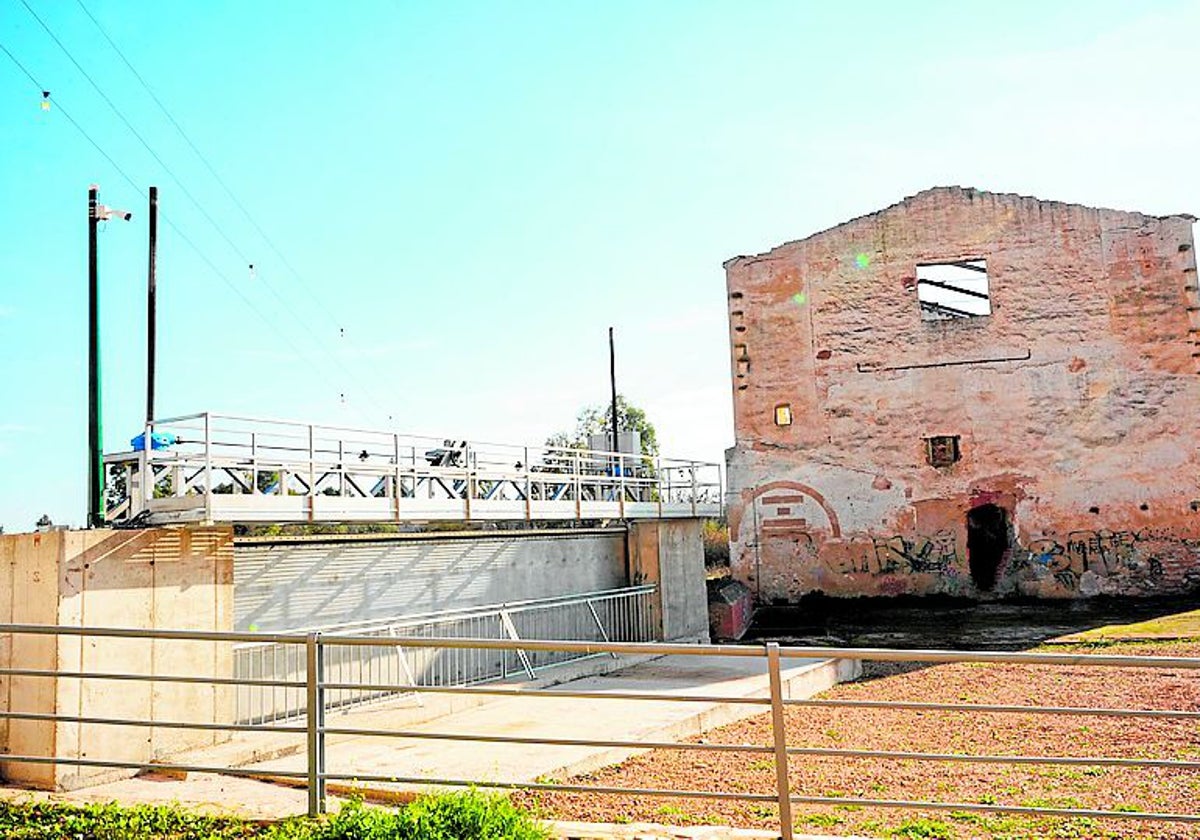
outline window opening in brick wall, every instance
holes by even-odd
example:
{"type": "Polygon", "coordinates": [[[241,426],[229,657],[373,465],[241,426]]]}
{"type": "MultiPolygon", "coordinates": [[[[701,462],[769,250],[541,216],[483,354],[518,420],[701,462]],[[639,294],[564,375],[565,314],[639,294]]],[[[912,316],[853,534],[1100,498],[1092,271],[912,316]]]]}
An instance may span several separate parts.
{"type": "Polygon", "coordinates": [[[988,316],[992,312],[986,259],[971,259],[942,263],[917,264],[917,296],[923,320],[945,320],[988,316]]]}
{"type": "Polygon", "coordinates": [[[926,447],[927,463],[936,468],[948,467],[960,460],[961,455],[959,443],[960,437],[955,435],[952,436],[937,436],[926,438],[926,447]]]}

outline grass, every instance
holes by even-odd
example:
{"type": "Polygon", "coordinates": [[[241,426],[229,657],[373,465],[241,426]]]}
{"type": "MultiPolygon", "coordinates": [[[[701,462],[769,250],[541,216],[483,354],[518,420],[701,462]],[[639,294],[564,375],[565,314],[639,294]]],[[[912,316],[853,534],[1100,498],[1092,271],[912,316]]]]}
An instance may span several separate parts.
{"type": "Polygon", "coordinates": [[[1200,640],[1200,609],[1128,624],[1108,625],[1063,637],[1057,641],[1065,643],[1105,643],[1151,639],[1168,639],[1178,641],[1200,640]]]}
{"type": "Polygon", "coordinates": [[[550,831],[502,796],[471,791],[424,796],[398,809],[368,808],[357,801],[349,802],[335,814],[316,819],[293,818],[277,822],[259,822],[230,817],[205,817],[176,807],[158,806],[123,807],[115,804],[73,806],[54,803],[22,803],[0,802],[0,836],[10,840],[231,840],[548,840],[550,831]]]}
{"type": "Polygon", "coordinates": [[[953,840],[955,833],[951,827],[944,822],[925,818],[905,822],[889,830],[889,836],[895,838],[905,838],[905,840],[923,840],[927,837],[931,840],[953,840]]]}

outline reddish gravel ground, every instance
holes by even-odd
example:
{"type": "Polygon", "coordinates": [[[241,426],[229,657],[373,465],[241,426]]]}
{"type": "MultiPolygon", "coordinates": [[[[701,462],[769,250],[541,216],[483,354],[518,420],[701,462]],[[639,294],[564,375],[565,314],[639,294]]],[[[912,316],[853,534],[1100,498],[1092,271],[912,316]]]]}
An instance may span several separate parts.
{"type": "MultiPolygon", "coordinates": [[[[1135,811],[1200,813],[1200,769],[976,764],[795,756],[790,775],[793,795],[918,800],[1135,811]]],[[[789,746],[803,746],[1005,755],[1112,756],[1200,761],[1200,721],[953,712],[794,708],[785,713],[789,746]]],[[[904,671],[902,667],[868,663],[865,678],[827,691],[822,697],[1191,710],[1200,710],[1200,671],[960,664],[904,671]]],[[[929,809],[916,811],[838,805],[798,806],[794,815],[798,832],[913,838],[1200,838],[1200,825],[1101,818],[1043,817],[929,809]]],[[[770,755],[655,751],[573,781],[585,784],[774,793],[774,770],[770,755]]],[[[778,827],[776,807],[728,800],[657,799],[537,792],[519,796],[549,818],[614,822],[645,821],[675,824],[716,824],[768,828],[778,827]]],[[[1200,641],[1108,644],[1101,647],[1053,647],[1055,651],[1200,657],[1200,641]]],[[[770,717],[764,715],[709,732],[711,743],[771,744],[770,717]]]]}

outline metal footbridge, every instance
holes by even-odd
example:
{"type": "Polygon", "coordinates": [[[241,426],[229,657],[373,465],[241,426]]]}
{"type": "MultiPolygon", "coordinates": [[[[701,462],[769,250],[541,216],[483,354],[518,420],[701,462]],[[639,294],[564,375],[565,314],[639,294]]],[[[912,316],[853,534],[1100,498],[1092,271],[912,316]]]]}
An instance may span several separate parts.
{"type": "Polygon", "coordinates": [[[305,523],[313,522],[544,521],[706,517],[721,514],[721,467],[715,463],[566,447],[495,444],[203,412],[148,423],[134,450],[105,455],[106,520],[113,525],[159,525],[188,522],[305,523]]]}

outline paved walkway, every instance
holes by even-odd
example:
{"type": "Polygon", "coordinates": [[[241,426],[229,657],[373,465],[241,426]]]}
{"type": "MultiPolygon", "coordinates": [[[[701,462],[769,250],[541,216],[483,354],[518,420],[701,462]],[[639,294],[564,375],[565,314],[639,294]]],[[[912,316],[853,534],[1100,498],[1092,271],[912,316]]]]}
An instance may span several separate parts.
{"type": "MultiPolygon", "coordinates": [[[[762,705],[712,702],[697,703],[666,700],[584,699],[530,696],[506,698],[404,728],[415,733],[442,733],[609,740],[675,740],[695,736],[715,727],[769,711],[762,705]]],[[[484,781],[535,781],[541,779],[562,779],[621,761],[640,750],[607,747],[490,743],[368,736],[347,736],[330,741],[326,755],[326,771],[333,774],[484,781]]],[[[768,695],[764,659],[673,656],[646,662],[607,674],[576,680],[559,688],[599,692],[644,692],[668,697],[695,693],[732,698],[768,695]]],[[[786,689],[806,697],[837,682],[837,666],[827,661],[796,660],[786,665],[781,673],[786,689]]],[[[387,728],[387,711],[330,714],[326,722],[329,727],[387,728]]],[[[304,771],[306,755],[296,754],[247,766],[264,770],[304,771]]]]}

